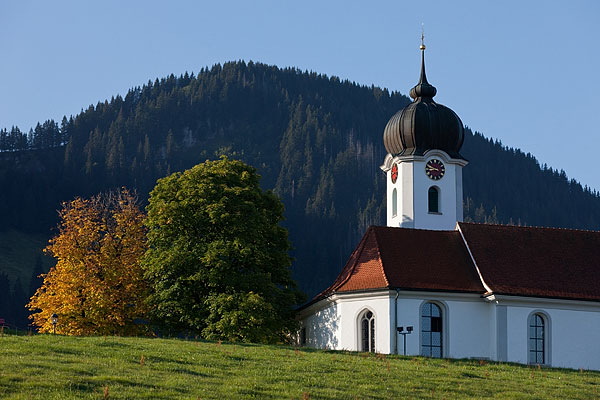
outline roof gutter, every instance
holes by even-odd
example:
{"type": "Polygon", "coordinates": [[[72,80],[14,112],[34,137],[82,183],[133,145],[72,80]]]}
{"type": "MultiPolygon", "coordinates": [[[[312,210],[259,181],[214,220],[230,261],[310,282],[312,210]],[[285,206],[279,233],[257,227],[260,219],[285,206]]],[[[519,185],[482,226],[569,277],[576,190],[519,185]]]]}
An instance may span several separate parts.
{"type": "Polygon", "coordinates": [[[486,297],[492,294],[493,294],[493,290],[486,284],[480,271],[468,244],[464,235],[462,231],[459,223],[457,221],[456,225],[457,229],[459,232],[463,241],[463,242],[474,265],[478,275],[483,286],[486,290],[487,292],[483,295],[486,297]]]}
{"type": "Polygon", "coordinates": [[[394,313],[394,327],[393,331],[394,337],[394,342],[395,354],[398,354],[398,332],[397,327],[398,327],[397,323],[398,305],[398,299],[400,291],[400,289],[396,289],[394,313]]]}

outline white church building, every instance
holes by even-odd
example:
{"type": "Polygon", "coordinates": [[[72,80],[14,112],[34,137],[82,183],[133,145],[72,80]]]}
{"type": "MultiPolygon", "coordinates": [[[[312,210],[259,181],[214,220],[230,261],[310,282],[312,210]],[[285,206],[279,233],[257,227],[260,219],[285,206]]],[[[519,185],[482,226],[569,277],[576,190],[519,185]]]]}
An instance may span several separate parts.
{"type": "Polygon", "coordinates": [[[369,228],[332,285],[298,310],[300,325],[300,344],[316,348],[455,358],[469,358],[600,370],[600,232],[562,229],[475,224],[462,222],[462,169],[468,162],[459,154],[464,138],[463,123],[452,110],[435,102],[436,89],[426,81],[423,44],[420,82],[410,91],[413,102],[390,118],[384,132],[384,144],[388,153],[381,168],[387,177],[387,226],[369,228]]]}

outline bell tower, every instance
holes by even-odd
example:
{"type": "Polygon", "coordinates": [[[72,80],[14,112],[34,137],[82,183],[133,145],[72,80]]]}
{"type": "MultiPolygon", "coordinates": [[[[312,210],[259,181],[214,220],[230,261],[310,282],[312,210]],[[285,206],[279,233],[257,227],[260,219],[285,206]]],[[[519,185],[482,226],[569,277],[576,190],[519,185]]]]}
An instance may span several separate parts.
{"type": "Polygon", "coordinates": [[[413,101],[390,118],[384,130],[383,141],[388,153],[381,168],[386,173],[387,187],[387,226],[439,230],[454,230],[457,221],[463,221],[462,169],[468,162],[459,152],[464,140],[464,128],[461,120],[451,109],[435,102],[433,98],[437,92],[436,88],[428,83],[425,71],[425,47],[422,36],[421,51],[421,74],[418,84],[410,90],[410,95],[413,101]]]}

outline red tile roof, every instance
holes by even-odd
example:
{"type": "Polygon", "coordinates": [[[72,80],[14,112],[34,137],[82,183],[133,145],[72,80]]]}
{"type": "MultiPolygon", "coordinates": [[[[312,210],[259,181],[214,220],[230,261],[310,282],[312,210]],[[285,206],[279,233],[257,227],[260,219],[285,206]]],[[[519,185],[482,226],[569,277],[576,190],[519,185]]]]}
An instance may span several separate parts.
{"type": "Polygon", "coordinates": [[[459,223],[462,232],[485,282],[494,293],[501,294],[589,300],[600,301],[600,232],[550,228],[519,227],[511,226],[459,223]]]}
{"type": "Polygon", "coordinates": [[[463,223],[459,223],[460,231],[439,231],[385,227],[370,227],[365,234],[333,284],[317,296],[314,301],[336,292],[361,291],[379,289],[392,289],[465,292],[483,294],[487,291],[482,284],[470,255],[470,251],[484,281],[495,294],[561,298],[600,301],[600,232],[463,223]]]}
{"type": "Polygon", "coordinates": [[[316,297],[319,298],[334,292],[342,292],[386,288],[398,288],[412,290],[435,290],[482,293],[485,291],[479,279],[458,231],[438,231],[385,227],[370,227],[365,234],[332,286],[316,297]]]}

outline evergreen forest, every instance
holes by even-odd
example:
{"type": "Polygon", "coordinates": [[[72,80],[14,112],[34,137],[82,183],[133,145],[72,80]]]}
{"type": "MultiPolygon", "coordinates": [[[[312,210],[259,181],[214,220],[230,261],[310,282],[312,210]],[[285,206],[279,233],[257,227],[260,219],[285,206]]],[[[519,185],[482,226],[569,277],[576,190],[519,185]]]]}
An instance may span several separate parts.
{"type": "MultiPolygon", "coordinates": [[[[41,283],[35,276],[48,269],[51,262],[41,251],[46,240],[55,234],[61,203],[77,196],[89,197],[100,192],[125,186],[136,191],[144,206],[157,179],[222,155],[254,165],[262,177],[261,186],[274,191],[285,204],[285,222],[293,249],[293,275],[300,287],[310,298],[331,283],[369,225],[385,225],[385,176],[379,168],[385,156],[382,135],[388,119],[410,101],[406,96],[373,86],[368,87],[313,72],[240,61],[201,69],[197,74],[172,75],[129,90],[127,94],[93,105],[59,123],[49,120],[26,132],[16,127],[0,129],[0,317],[17,326],[27,327],[25,303],[41,283]]],[[[539,163],[534,156],[503,145],[467,128],[461,153],[471,162],[464,170],[464,195],[465,221],[600,230],[600,199],[598,193],[567,177],[564,172],[539,163]]]]}

